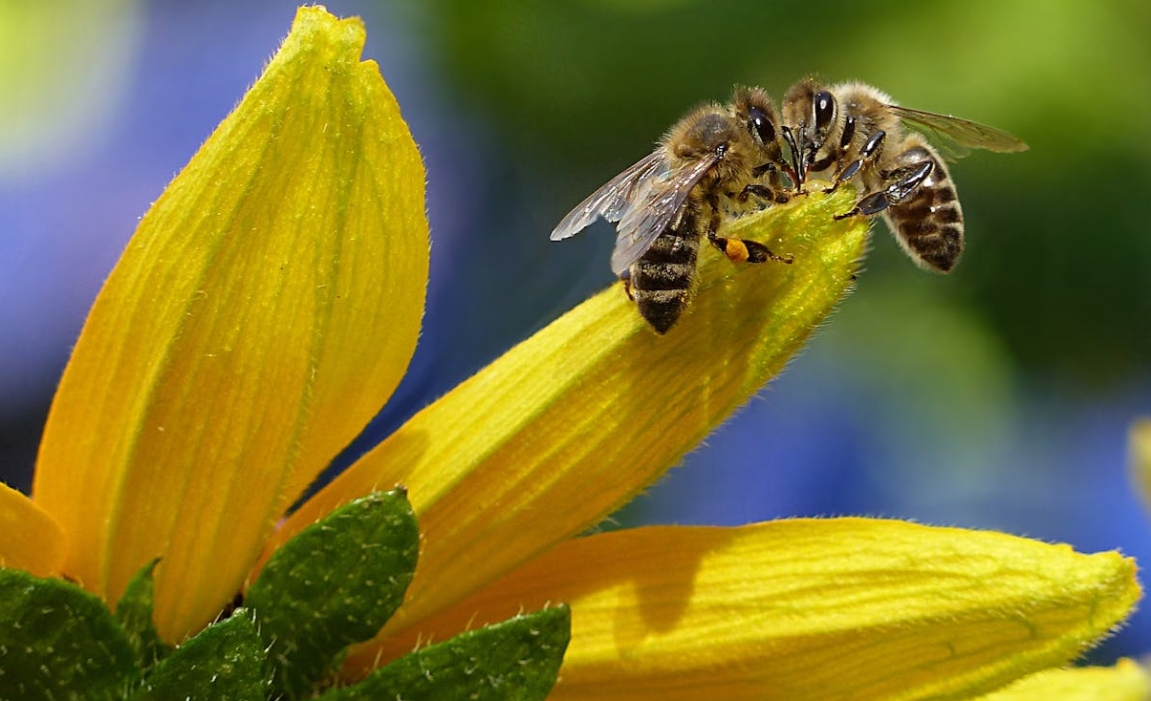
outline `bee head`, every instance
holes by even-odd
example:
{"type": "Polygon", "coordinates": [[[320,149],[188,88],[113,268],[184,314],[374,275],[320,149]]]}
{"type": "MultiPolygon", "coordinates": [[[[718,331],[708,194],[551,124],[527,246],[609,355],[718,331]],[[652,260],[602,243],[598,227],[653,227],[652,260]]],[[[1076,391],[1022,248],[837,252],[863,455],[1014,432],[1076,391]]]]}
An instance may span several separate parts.
{"type": "Polygon", "coordinates": [[[680,133],[671,135],[669,142],[674,144],[674,155],[682,159],[696,159],[713,153],[722,157],[737,134],[729,119],[715,108],[703,108],[682,121],[680,133]]]}
{"type": "Polygon", "coordinates": [[[806,179],[808,169],[835,126],[838,114],[837,100],[831,92],[822,88],[818,82],[811,77],[801,81],[788,90],[783,102],[784,136],[791,152],[793,165],[801,181],[806,179]]]}
{"type": "Polygon", "coordinates": [[[787,139],[787,134],[782,124],[777,110],[770,96],[760,88],[736,87],[732,107],[732,117],[737,123],[741,124],[750,138],[752,159],[756,162],[750,164],[756,172],[774,171],[787,173],[795,181],[794,170],[783,158],[783,142],[787,139]]]}

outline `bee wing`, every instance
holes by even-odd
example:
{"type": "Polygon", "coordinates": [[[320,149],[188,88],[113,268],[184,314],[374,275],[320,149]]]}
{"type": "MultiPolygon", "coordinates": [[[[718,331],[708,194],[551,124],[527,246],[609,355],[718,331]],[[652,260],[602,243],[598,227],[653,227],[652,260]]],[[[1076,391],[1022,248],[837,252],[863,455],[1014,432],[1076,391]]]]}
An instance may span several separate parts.
{"type": "Polygon", "coordinates": [[[594,192],[564,217],[556,226],[550,236],[551,241],[563,240],[576,234],[591,224],[600,216],[611,222],[618,222],[627,212],[630,206],[634,206],[636,192],[641,183],[651,178],[666,175],[669,168],[665,155],[664,149],[661,147],[625,170],[594,192]]]}
{"type": "Polygon", "coordinates": [[[620,220],[617,229],[618,236],[611,260],[612,272],[619,276],[639,259],[651,246],[658,237],[680,214],[690,192],[719,160],[718,154],[710,153],[699,160],[662,176],[646,178],[638,182],[636,193],[620,220]]]}
{"type": "Polygon", "coordinates": [[[995,152],[1019,152],[1028,150],[1028,145],[1016,137],[1004,131],[970,120],[893,105],[887,106],[907,125],[926,134],[934,145],[938,146],[951,161],[969,154],[971,148],[985,149],[995,152]]]}

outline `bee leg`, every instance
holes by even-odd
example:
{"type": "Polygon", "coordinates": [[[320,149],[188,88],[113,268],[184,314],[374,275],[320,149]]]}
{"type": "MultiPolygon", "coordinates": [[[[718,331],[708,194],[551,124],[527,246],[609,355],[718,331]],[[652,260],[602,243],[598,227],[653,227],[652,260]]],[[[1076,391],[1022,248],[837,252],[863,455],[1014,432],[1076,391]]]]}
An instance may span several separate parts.
{"type": "Polygon", "coordinates": [[[745,203],[753,195],[768,203],[784,204],[790,200],[790,195],[782,190],[778,191],[773,190],[768,186],[756,183],[752,183],[744,187],[742,191],[737,195],[737,200],[741,203],[745,203]]]}
{"type": "Polygon", "coordinates": [[[837,152],[833,152],[823,158],[813,162],[809,168],[814,172],[820,172],[825,170],[838,163],[843,155],[837,152]]]}
{"type": "Polygon", "coordinates": [[[787,264],[791,264],[794,260],[792,255],[782,256],[776,254],[763,244],[746,239],[718,237],[714,230],[708,230],[707,235],[708,241],[734,263],[760,263],[770,260],[787,264]]]}
{"type": "Polygon", "coordinates": [[[858,157],[853,161],[840,168],[834,176],[832,185],[824,190],[825,194],[829,194],[833,192],[844,182],[855,176],[862,168],[871,164],[876,160],[881,150],[886,136],[884,130],[880,130],[871,136],[861,149],[858,157]]]}
{"type": "MultiPolygon", "coordinates": [[[[819,162],[819,170],[824,170],[834,164],[838,167],[832,177],[833,183],[829,188],[825,189],[825,194],[829,194],[837,189],[844,181],[858,170],[858,164],[851,174],[844,176],[851,164],[845,165],[843,160],[854,139],[856,124],[856,118],[852,115],[847,115],[841,135],[840,142],[835,149],[819,162]]],[[[885,132],[879,131],[877,135],[881,140],[885,138],[885,132]]],[[[869,146],[865,143],[864,150],[869,146]]]]}
{"type": "Polygon", "coordinates": [[[774,163],[768,162],[752,169],[752,177],[756,179],[763,177],[766,173],[773,173],[777,170],[777,166],[774,163]]]}
{"type": "Polygon", "coordinates": [[[630,301],[634,302],[635,298],[632,292],[631,283],[631,277],[630,270],[626,270],[618,277],[623,284],[625,293],[630,301]]]}
{"type": "Polygon", "coordinates": [[[934,162],[929,160],[899,168],[889,173],[885,179],[888,183],[883,189],[869,194],[860,199],[852,210],[846,213],[834,216],[835,221],[858,215],[868,216],[881,212],[889,206],[902,201],[918,188],[934,169],[934,162]]]}
{"type": "MultiPolygon", "coordinates": [[[[772,260],[789,264],[794,261],[790,255],[785,257],[777,255],[765,246],[757,242],[738,238],[721,238],[717,234],[721,221],[718,205],[718,196],[713,193],[708,199],[711,209],[711,214],[707,234],[707,240],[733,262],[739,263],[743,262],[756,263],[772,260]]],[[[765,188],[771,194],[771,189],[765,188]]]]}
{"type": "Polygon", "coordinates": [[[757,180],[765,175],[769,175],[770,188],[781,190],[785,189],[780,177],[781,173],[787,176],[792,183],[792,187],[787,189],[795,190],[792,194],[796,195],[808,193],[799,188],[799,177],[794,168],[784,160],[777,163],[769,162],[753,168],[752,177],[757,180]]]}

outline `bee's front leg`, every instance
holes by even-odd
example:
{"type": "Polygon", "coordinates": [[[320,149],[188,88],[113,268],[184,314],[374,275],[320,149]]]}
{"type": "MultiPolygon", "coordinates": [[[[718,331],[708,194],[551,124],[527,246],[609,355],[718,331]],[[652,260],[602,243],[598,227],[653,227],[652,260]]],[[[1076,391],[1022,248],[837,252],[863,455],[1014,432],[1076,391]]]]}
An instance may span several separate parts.
{"type": "Polygon", "coordinates": [[[741,204],[746,202],[753,195],[768,203],[782,204],[787,203],[790,199],[792,195],[782,190],[777,191],[765,185],[757,183],[752,183],[745,186],[739,193],[736,198],[741,204]]]}
{"type": "Polygon", "coordinates": [[[833,179],[832,185],[824,190],[824,194],[829,194],[837,190],[839,186],[859,173],[861,169],[872,164],[878,157],[884,143],[886,135],[883,130],[879,130],[870,137],[860,150],[858,157],[849,163],[845,164],[841,163],[833,179]]]}

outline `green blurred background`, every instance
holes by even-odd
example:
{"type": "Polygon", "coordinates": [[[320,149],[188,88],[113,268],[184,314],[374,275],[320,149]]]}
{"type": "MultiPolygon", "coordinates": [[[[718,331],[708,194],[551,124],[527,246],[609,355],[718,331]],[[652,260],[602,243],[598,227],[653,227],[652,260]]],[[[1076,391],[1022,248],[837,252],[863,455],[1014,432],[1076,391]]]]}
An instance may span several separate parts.
{"type": "MultiPolygon", "coordinates": [[[[911,107],[963,116],[1008,130],[1031,144],[1025,154],[975,153],[951,166],[967,218],[967,252],[951,276],[923,274],[905,258],[880,221],[857,291],[782,377],[617,521],[737,524],[789,515],[868,514],[989,528],[1151,558],[1151,529],[1126,481],[1125,430],[1135,415],[1151,413],[1151,197],[1151,4],[1140,2],[962,2],[808,3],[660,0],[333,2],[327,7],[339,15],[363,15],[368,27],[367,56],[376,59],[405,112],[427,163],[434,262],[425,331],[410,374],[395,398],[340,464],[503,351],[612,280],[607,264],[614,232],[602,224],[561,245],[547,241],[553,224],[593,189],[649,151],[666,127],[699,101],[726,101],[734,83],[759,84],[777,96],[802,76],[870,82],[911,107]]],[[[87,308],[143,211],[241,95],[288,29],[295,6],[288,2],[0,2],[0,361],[0,444],[5,481],[26,489],[50,395],[87,308]]],[[[1139,618],[1098,657],[1151,651],[1151,625],[1139,618]]]]}

